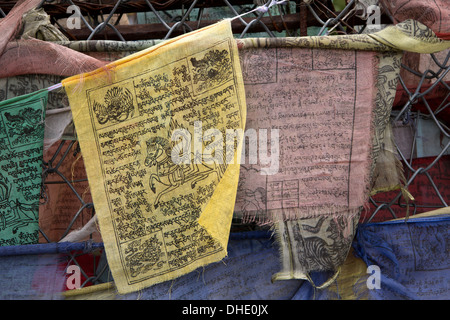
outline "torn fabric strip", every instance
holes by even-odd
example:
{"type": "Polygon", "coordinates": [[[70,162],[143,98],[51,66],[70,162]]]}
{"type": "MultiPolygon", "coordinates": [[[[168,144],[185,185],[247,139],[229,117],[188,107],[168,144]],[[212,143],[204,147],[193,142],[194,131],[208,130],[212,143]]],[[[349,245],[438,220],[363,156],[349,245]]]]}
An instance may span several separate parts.
{"type": "MultiPolygon", "coordinates": [[[[359,227],[350,252],[335,283],[322,290],[317,290],[308,283],[304,282],[292,299],[297,300],[439,300],[447,300],[450,296],[450,288],[448,281],[450,275],[449,252],[445,247],[449,240],[450,206],[440,209],[412,216],[407,220],[403,218],[376,223],[363,224],[359,227]]],[[[318,283],[327,278],[325,273],[318,272],[312,275],[312,279],[318,283]]]]}
{"type": "Polygon", "coordinates": [[[119,293],[135,291],[156,283],[172,279],[225,257],[239,174],[240,140],[235,138],[232,153],[222,152],[223,145],[225,130],[243,130],[245,122],[245,97],[236,44],[231,33],[230,21],[226,20],[212,26],[173,39],[115,62],[102,69],[64,80],[63,85],[68,95],[103,240],[112,274],[119,293]]]}
{"type": "MultiPolygon", "coordinates": [[[[350,208],[355,216],[367,199],[372,165],[372,148],[375,127],[373,123],[377,99],[381,100],[377,82],[378,75],[384,75],[379,72],[381,55],[375,52],[291,47],[293,48],[260,48],[241,50],[241,57],[248,107],[247,130],[249,139],[254,138],[247,147],[252,155],[252,148],[259,148],[259,164],[246,157],[241,172],[239,195],[243,197],[236,207],[236,211],[241,211],[245,219],[255,214],[260,222],[312,217],[335,213],[339,216],[350,208]],[[262,136],[266,128],[272,139],[262,136]],[[259,135],[250,136],[252,128],[259,135]],[[264,74],[256,64],[263,65],[264,74]],[[261,153],[265,146],[267,154],[261,153]]],[[[391,77],[394,81],[399,67],[392,67],[391,77]]],[[[378,111],[384,117],[389,116],[388,107],[378,111]]],[[[387,56],[394,65],[396,56],[391,54],[387,56]]],[[[396,89],[393,84],[387,91],[396,89]]]]}
{"type": "Polygon", "coordinates": [[[277,174],[254,174],[265,169],[262,165],[242,165],[236,210],[241,212],[244,220],[274,224],[280,245],[280,253],[283,266],[281,271],[274,276],[274,280],[298,278],[307,280],[309,271],[337,270],[344,261],[352,241],[361,210],[368,198],[373,164],[373,148],[379,148],[379,141],[374,141],[376,120],[385,126],[390,112],[384,93],[394,96],[399,68],[399,54],[383,54],[366,51],[293,48],[248,49],[241,52],[248,107],[247,130],[251,128],[259,131],[263,128],[279,129],[279,159],[275,159],[272,151],[270,164],[279,166],[277,174]],[[251,63],[267,61],[266,73],[249,73],[256,68],[251,63]],[[387,78],[392,82],[387,82],[380,89],[377,80],[387,78]],[[380,66],[388,66],[385,73],[380,66]]]}
{"type": "MultiPolygon", "coordinates": [[[[434,34],[424,26],[414,21],[407,21],[394,27],[389,27],[378,33],[367,35],[238,40],[247,97],[248,114],[246,127],[256,129],[278,129],[279,169],[275,175],[260,175],[271,165],[277,163],[273,152],[268,153],[265,164],[252,165],[248,162],[242,166],[235,213],[246,221],[273,224],[280,245],[281,271],[273,275],[273,280],[304,279],[313,282],[309,274],[314,271],[333,271],[335,275],[323,283],[313,285],[320,288],[327,286],[335,280],[348,253],[362,211],[367,202],[373,182],[373,174],[378,156],[383,149],[387,126],[396,90],[401,58],[401,50],[411,50],[419,52],[433,52],[445,49],[449,43],[436,38],[434,34]]],[[[399,181],[388,181],[393,187],[401,184],[401,171],[397,171],[399,181]]]]}
{"type": "Polygon", "coordinates": [[[39,91],[0,102],[0,198],[0,245],[5,246],[30,244],[38,242],[39,232],[38,214],[42,180],[42,171],[41,167],[43,151],[45,111],[47,102],[48,91],[44,89],[39,91]]]}
{"type": "Polygon", "coordinates": [[[309,48],[301,48],[293,44],[264,48],[262,44],[250,48],[245,42],[240,54],[245,85],[248,114],[246,128],[261,132],[261,128],[278,130],[279,141],[278,145],[279,159],[275,159],[276,152],[271,151],[267,161],[258,164],[242,161],[239,186],[235,211],[244,221],[273,224],[280,247],[281,271],[273,275],[273,280],[294,279],[308,279],[311,271],[337,271],[344,261],[350,248],[362,209],[367,201],[375,164],[374,159],[380,151],[385,127],[388,122],[400,66],[401,53],[354,50],[323,49],[312,40],[309,48]],[[264,174],[271,166],[278,170],[273,174],[264,174]]]}
{"type": "Polygon", "coordinates": [[[450,208],[446,207],[415,216],[406,221],[402,219],[362,225],[359,229],[353,245],[356,255],[363,260],[371,272],[366,282],[370,288],[362,287],[369,294],[369,299],[390,300],[408,299],[433,300],[448,299],[450,295],[449,279],[450,275],[450,252],[447,247],[450,240],[450,208]],[[380,277],[375,281],[374,273],[380,277]],[[376,267],[379,272],[373,272],[376,267]]]}

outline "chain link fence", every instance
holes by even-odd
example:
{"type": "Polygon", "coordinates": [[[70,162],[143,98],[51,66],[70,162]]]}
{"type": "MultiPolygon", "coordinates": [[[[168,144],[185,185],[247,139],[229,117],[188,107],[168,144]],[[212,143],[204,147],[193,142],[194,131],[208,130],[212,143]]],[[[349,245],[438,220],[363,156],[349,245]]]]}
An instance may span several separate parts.
{"type": "MultiPolygon", "coordinates": [[[[370,27],[373,20],[378,27],[390,24],[395,20],[375,1],[359,1],[303,0],[278,2],[258,0],[136,0],[103,0],[81,1],[63,0],[53,1],[43,0],[40,5],[51,18],[51,22],[61,30],[70,41],[103,39],[124,41],[166,39],[207,26],[225,18],[233,18],[232,27],[235,37],[293,37],[311,35],[353,34],[374,31],[370,27]],[[264,4],[268,10],[255,10],[264,4]]],[[[370,197],[371,206],[365,221],[377,221],[406,216],[407,207],[411,215],[449,205],[450,168],[449,89],[450,51],[427,55],[405,55],[399,82],[399,92],[391,117],[396,150],[404,168],[406,181],[405,186],[415,198],[414,202],[406,203],[400,190],[381,193],[370,197]]],[[[60,168],[65,161],[73,162],[79,155],[79,146],[75,140],[62,140],[53,155],[43,162],[43,184],[42,203],[46,203],[48,186],[56,184],[68,187],[80,204],[67,226],[59,234],[59,240],[65,237],[77,224],[80,219],[91,219],[95,213],[93,203],[84,198],[83,191],[76,187],[77,183],[87,183],[87,179],[75,179],[60,168]],[[52,175],[59,179],[47,179],[52,175]]],[[[104,252],[101,248],[70,252],[67,263],[80,266],[84,281],[81,287],[109,281],[110,277],[104,252]],[[84,255],[89,255],[89,269],[79,263],[84,255]]],[[[0,17],[5,16],[16,2],[0,0],[0,17]]],[[[56,241],[41,230],[43,242],[56,241]]],[[[234,228],[252,228],[233,223],[234,228]]]]}

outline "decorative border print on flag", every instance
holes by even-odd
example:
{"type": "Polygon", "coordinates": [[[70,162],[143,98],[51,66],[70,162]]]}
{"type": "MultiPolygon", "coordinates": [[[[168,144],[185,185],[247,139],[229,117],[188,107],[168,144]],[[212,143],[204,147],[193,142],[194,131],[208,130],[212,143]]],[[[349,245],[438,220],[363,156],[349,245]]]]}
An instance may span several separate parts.
{"type": "Polygon", "coordinates": [[[42,163],[45,113],[47,102],[48,90],[44,89],[39,91],[0,102],[0,239],[1,246],[32,244],[38,242],[39,232],[39,203],[42,180],[42,163]]]}
{"type": "Polygon", "coordinates": [[[110,268],[119,293],[126,293],[177,277],[225,257],[238,182],[241,141],[238,131],[244,129],[246,113],[245,96],[236,43],[233,38],[230,21],[226,20],[217,24],[170,40],[112,63],[105,68],[64,80],[63,85],[68,95],[89,181],[110,268]],[[230,139],[229,132],[236,134],[230,139]]]}

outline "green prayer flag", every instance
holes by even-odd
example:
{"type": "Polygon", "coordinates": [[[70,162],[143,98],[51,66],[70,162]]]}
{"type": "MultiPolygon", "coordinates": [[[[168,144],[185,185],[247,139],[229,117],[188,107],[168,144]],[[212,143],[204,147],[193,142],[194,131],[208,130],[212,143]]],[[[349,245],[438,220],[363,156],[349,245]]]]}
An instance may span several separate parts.
{"type": "Polygon", "coordinates": [[[37,243],[39,236],[39,206],[42,178],[42,165],[45,111],[48,95],[48,89],[42,90],[0,102],[0,245],[20,245],[37,243]]]}

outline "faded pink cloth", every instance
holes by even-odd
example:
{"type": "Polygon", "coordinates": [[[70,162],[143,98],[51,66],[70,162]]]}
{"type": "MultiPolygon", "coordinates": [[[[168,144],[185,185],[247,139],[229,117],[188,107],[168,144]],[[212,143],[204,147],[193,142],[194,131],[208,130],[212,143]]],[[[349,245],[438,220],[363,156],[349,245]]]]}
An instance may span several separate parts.
{"type": "Polygon", "coordinates": [[[13,8],[6,17],[0,21],[0,78],[4,78],[14,76],[26,74],[48,74],[64,76],[69,76],[94,70],[105,65],[106,63],[86,55],[56,44],[35,39],[15,40],[21,29],[23,14],[36,7],[42,1],[38,0],[28,0],[26,1],[20,0],[13,8]]]}
{"type": "Polygon", "coordinates": [[[437,36],[443,38],[450,36],[450,8],[448,0],[381,0],[380,2],[383,7],[394,19],[394,23],[398,23],[408,19],[413,19],[422,23],[435,32],[437,36]]]}

